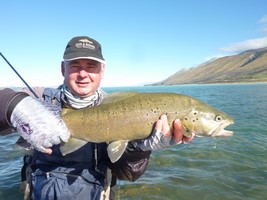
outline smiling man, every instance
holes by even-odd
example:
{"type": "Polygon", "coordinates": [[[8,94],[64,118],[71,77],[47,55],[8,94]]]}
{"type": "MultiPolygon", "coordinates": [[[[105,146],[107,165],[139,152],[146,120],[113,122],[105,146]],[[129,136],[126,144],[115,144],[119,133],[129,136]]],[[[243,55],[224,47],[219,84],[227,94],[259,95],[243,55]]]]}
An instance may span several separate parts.
{"type": "Polygon", "coordinates": [[[16,92],[10,89],[0,90],[0,134],[6,134],[10,127],[14,129],[26,140],[31,144],[33,150],[24,157],[25,163],[22,169],[23,184],[27,186],[25,192],[25,199],[29,198],[34,199],[78,199],[85,200],[114,199],[114,194],[111,189],[116,183],[116,179],[135,181],[145,172],[151,151],[164,149],[171,145],[179,144],[183,141],[187,142],[193,139],[184,138],[181,131],[181,124],[179,120],[175,120],[173,133],[171,133],[166,116],[159,116],[159,120],[156,120],[154,130],[149,138],[139,141],[140,146],[129,143],[127,148],[119,160],[114,163],[111,162],[107,154],[107,143],[97,143],[89,142],[85,144],[77,150],[65,156],[62,155],[59,148],[61,142],[67,142],[71,134],[58,114],[65,107],[76,109],[80,109],[101,104],[105,95],[100,86],[105,70],[105,61],[103,57],[100,44],[95,40],[86,36],[79,36],[71,39],[67,45],[65,50],[61,67],[61,71],[64,78],[63,84],[57,88],[48,88],[38,89],[38,93],[42,101],[34,99],[24,92],[16,92]]]}

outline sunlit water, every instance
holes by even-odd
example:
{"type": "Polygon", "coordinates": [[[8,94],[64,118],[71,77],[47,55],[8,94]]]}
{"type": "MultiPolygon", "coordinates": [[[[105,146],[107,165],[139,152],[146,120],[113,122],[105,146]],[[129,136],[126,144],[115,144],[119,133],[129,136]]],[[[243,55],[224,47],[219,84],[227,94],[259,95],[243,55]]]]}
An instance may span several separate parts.
{"type": "MultiPolygon", "coordinates": [[[[192,85],[170,86],[136,87],[105,88],[106,92],[119,91],[165,92],[173,92],[185,94],[195,97],[231,115],[235,120],[235,124],[228,127],[235,132],[234,137],[218,139],[204,138],[196,138],[192,143],[185,145],[180,145],[164,151],[158,152],[154,152],[151,157],[147,171],[140,179],[133,183],[119,180],[117,188],[117,199],[123,200],[152,199],[156,200],[175,199],[223,200],[233,199],[258,200],[267,200],[267,157],[266,153],[267,149],[267,84],[257,84],[192,85]]],[[[1,160],[0,167],[0,199],[22,199],[22,195],[18,191],[20,179],[20,170],[22,163],[22,151],[13,150],[13,145],[18,135],[14,134],[0,138],[0,156],[1,160]]]]}

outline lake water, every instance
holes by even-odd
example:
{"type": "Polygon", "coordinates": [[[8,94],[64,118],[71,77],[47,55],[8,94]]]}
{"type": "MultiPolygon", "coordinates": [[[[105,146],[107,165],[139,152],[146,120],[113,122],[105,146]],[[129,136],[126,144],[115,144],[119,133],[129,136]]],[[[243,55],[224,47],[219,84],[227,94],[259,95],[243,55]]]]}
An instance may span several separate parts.
{"type": "MultiPolygon", "coordinates": [[[[196,138],[190,144],[184,145],[179,145],[164,151],[154,152],[151,157],[147,171],[140,179],[133,183],[119,180],[117,188],[117,199],[124,200],[143,200],[147,199],[160,200],[171,199],[189,200],[193,199],[210,200],[267,200],[267,194],[267,83],[260,83],[258,84],[229,84],[158,86],[105,88],[106,92],[120,91],[163,92],[175,92],[189,95],[199,99],[231,115],[235,120],[235,124],[228,127],[235,132],[234,136],[229,138],[214,139],[210,138],[196,138]]],[[[22,199],[22,195],[18,191],[20,180],[20,170],[22,163],[22,152],[13,150],[13,146],[14,142],[18,136],[15,134],[6,136],[0,138],[0,199],[22,199]]]]}

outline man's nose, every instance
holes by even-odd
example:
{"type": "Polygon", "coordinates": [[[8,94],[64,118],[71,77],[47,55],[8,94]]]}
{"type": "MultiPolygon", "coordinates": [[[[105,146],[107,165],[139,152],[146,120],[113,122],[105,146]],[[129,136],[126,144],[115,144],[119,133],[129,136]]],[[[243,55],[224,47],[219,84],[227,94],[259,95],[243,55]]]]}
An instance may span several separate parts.
{"type": "Polygon", "coordinates": [[[79,75],[82,77],[87,77],[88,76],[88,72],[85,70],[83,69],[79,71],[79,75]]]}

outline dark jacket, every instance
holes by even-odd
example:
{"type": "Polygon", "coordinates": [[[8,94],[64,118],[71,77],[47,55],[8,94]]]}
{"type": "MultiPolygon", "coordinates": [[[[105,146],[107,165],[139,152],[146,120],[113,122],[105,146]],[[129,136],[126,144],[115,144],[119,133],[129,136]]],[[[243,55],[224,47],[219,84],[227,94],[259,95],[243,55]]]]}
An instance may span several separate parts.
{"type": "MultiPolygon", "coordinates": [[[[117,179],[133,181],[137,180],[145,171],[148,164],[149,157],[151,152],[138,151],[131,147],[127,148],[121,158],[116,163],[111,163],[107,155],[107,143],[94,143],[88,142],[86,145],[74,152],[63,157],[59,150],[59,145],[52,146],[54,152],[50,155],[35,151],[32,158],[33,182],[34,191],[38,191],[32,197],[47,199],[52,197],[48,195],[51,187],[57,192],[62,192],[62,188],[70,187],[73,189],[75,183],[76,190],[86,191],[81,193],[80,199],[98,199],[99,197],[98,193],[103,190],[105,178],[105,173],[108,166],[111,170],[113,176],[112,181],[112,185],[115,185],[117,179]],[[80,184],[78,180],[82,179],[86,186],[80,184]],[[49,180],[51,180],[47,187],[43,185],[49,180]],[[59,189],[54,189],[56,184],[59,189]],[[44,196],[45,193],[49,196],[44,196]]],[[[22,92],[16,92],[9,89],[0,90],[0,134],[3,135],[11,132],[12,130],[9,120],[13,109],[27,94],[22,92]]],[[[63,107],[62,94],[60,90],[48,88],[43,91],[40,87],[37,93],[38,93],[43,100],[56,104],[63,107]]],[[[73,191],[70,188],[65,195],[69,197],[73,191]]],[[[59,195],[54,193],[51,195],[59,195]]],[[[61,194],[60,197],[64,197],[61,194]]]]}

